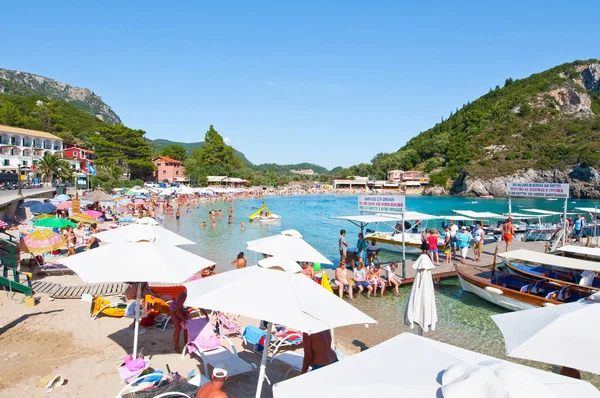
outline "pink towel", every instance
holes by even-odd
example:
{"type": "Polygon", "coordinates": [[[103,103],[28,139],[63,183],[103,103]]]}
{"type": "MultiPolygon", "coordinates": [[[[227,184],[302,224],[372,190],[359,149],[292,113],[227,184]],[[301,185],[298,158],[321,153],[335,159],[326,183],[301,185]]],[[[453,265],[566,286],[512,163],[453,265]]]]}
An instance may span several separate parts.
{"type": "Polygon", "coordinates": [[[212,324],[208,318],[200,318],[186,321],[189,341],[203,351],[217,348],[222,345],[220,339],[215,335],[212,324]]]}

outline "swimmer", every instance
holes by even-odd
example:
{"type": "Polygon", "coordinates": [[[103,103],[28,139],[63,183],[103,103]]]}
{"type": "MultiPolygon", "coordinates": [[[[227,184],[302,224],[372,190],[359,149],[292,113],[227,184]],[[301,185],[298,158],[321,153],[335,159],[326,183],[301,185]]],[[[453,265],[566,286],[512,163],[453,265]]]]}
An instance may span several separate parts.
{"type": "Polygon", "coordinates": [[[228,216],[228,224],[232,224],[233,218],[231,214],[228,216]]]}
{"type": "Polygon", "coordinates": [[[216,222],[213,218],[212,223],[212,227],[216,227],[216,222]]]}
{"type": "Polygon", "coordinates": [[[204,221],[202,221],[200,225],[201,227],[205,227],[206,226],[206,222],[204,221]]]}
{"type": "Polygon", "coordinates": [[[246,229],[245,223],[243,220],[241,223],[241,229],[244,230],[246,229]]]}
{"type": "Polygon", "coordinates": [[[178,206],[176,213],[176,220],[179,221],[180,217],[180,209],[178,206]]]}

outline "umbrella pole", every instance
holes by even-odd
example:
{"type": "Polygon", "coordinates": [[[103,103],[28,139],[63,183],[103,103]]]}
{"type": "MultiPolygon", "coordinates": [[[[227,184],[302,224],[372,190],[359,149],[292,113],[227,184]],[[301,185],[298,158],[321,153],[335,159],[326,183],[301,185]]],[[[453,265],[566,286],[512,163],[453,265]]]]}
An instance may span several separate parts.
{"type": "Polygon", "coordinates": [[[139,326],[139,315],[141,296],[141,283],[138,283],[137,290],[136,303],[135,314],[135,318],[134,333],[133,354],[133,358],[136,359],[137,357],[138,338],[139,326]]]}
{"type": "Polygon", "coordinates": [[[267,329],[267,334],[265,338],[260,368],[258,381],[256,393],[255,397],[260,398],[262,389],[262,385],[266,374],[266,364],[268,357],[269,345],[270,347],[271,332],[273,324],[272,322],[268,322],[267,329]]]}

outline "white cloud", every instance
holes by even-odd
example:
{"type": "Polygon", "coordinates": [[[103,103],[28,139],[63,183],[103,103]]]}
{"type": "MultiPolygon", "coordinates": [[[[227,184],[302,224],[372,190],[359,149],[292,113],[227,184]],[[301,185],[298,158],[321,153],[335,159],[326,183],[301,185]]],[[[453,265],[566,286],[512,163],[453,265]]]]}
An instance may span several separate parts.
{"type": "Polygon", "coordinates": [[[224,137],[223,140],[225,143],[229,143],[230,142],[230,138],[228,137],[224,137]]]}

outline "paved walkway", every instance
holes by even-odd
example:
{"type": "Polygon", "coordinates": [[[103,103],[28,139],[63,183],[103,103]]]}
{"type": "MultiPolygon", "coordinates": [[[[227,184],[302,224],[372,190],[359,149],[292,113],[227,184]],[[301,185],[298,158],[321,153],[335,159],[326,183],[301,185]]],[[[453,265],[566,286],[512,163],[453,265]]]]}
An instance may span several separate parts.
{"type": "MultiPolygon", "coordinates": [[[[0,207],[5,206],[16,200],[20,199],[19,195],[17,190],[4,190],[0,192],[0,207]]],[[[38,189],[22,189],[22,194],[23,198],[29,198],[46,193],[53,192],[57,189],[54,187],[45,187],[38,189]]]]}

